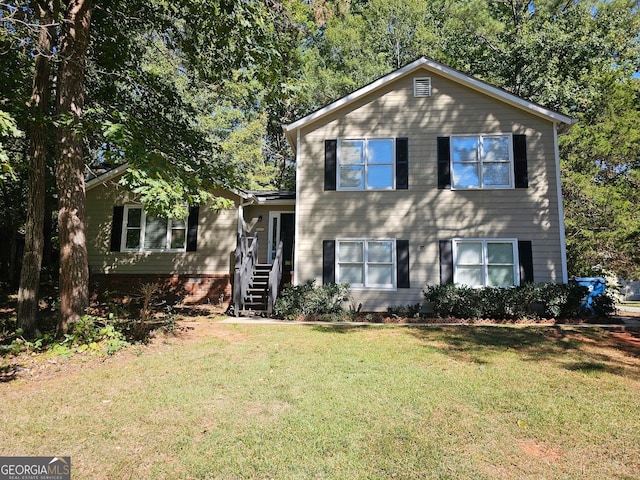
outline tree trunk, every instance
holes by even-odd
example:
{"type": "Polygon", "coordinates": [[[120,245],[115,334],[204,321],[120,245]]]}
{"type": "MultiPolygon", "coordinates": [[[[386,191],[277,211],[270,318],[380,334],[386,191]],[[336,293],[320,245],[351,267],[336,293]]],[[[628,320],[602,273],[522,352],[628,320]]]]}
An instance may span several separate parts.
{"type": "Polygon", "coordinates": [[[40,278],[44,239],[43,231],[45,203],[45,169],[47,153],[47,117],[49,105],[51,84],[51,59],[55,35],[55,22],[57,15],[56,1],[47,3],[34,1],[32,6],[38,13],[40,28],[35,61],[32,93],[30,101],[31,112],[29,136],[29,162],[27,212],[24,250],[18,295],[17,326],[23,330],[25,335],[32,336],[37,333],[37,324],[40,278]]]}
{"type": "Polygon", "coordinates": [[[56,176],[58,195],[58,217],[60,248],[60,314],[57,329],[57,335],[65,334],[70,324],[81,318],[88,306],[88,261],[86,243],[86,200],[84,176],[83,141],[79,131],[84,99],[84,89],[85,69],[91,17],[91,0],[70,0],[67,5],[60,43],[60,65],[58,79],[58,110],[57,155],[56,176]]]}

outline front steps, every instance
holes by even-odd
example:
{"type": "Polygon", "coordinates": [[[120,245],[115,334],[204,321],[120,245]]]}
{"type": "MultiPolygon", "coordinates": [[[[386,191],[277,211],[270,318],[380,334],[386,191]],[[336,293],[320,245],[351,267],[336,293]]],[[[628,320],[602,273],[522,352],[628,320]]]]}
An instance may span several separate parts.
{"type": "Polygon", "coordinates": [[[250,286],[244,299],[244,309],[242,313],[246,314],[261,315],[267,312],[269,277],[271,269],[271,264],[256,264],[254,269],[253,276],[250,286]]]}

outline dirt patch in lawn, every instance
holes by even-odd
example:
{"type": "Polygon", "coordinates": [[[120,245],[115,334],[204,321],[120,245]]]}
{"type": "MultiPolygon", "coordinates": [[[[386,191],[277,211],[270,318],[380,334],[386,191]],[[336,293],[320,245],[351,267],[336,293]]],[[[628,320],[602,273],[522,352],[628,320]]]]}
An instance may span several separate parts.
{"type": "Polygon", "coordinates": [[[562,453],[559,449],[555,449],[548,446],[542,443],[531,440],[525,440],[518,442],[521,448],[527,455],[549,461],[556,462],[562,457],[562,453]]]}

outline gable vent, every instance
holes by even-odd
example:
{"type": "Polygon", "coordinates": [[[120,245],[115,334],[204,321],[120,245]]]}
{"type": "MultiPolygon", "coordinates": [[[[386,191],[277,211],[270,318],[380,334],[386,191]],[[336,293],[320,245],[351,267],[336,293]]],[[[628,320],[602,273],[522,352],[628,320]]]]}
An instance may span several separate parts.
{"type": "Polygon", "coordinates": [[[427,97],[431,96],[431,77],[421,77],[419,78],[414,78],[414,97],[427,97]]]}

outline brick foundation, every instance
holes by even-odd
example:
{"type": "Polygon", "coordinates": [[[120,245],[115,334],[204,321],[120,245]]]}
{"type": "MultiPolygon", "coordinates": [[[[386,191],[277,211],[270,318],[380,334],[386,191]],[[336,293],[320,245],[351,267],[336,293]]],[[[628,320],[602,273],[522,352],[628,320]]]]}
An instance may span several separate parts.
{"type": "Polygon", "coordinates": [[[231,296],[231,284],[229,275],[220,275],[194,274],[190,275],[152,274],[135,275],[131,274],[92,274],[90,281],[91,298],[96,300],[103,299],[107,290],[110,297],[120,298],[140,295],[140,285],[154,283],[160,284],[160,289],[157,295],[170,302],[182,301],[184,303],[219,303],[221,299],[225,302],[229,301],[231,296]]]}

